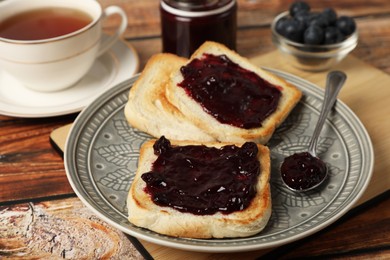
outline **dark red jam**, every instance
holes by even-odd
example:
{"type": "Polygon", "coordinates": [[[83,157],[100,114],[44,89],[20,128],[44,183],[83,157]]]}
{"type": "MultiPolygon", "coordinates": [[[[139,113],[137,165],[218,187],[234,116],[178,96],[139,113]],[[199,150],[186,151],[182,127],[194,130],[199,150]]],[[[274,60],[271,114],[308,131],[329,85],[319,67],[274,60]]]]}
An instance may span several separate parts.
{"type": "Polygon", "coordinates": [[[154,143],[154,153],[159,156],[154,163],[150,172],[144,173],[141,177],[146,183],[145,192],[151,195],[153,202],[161,206],[168,206],[180,211],[191,213],[198,215],[208,215],[220,212],[226,214],[247,208],[254,197],[256,193],[256,185],[260,170],[260,164],[257,158],[258,149],[256,144],[252,142],[247,142],[241,147],[230,145],[219,148],[207,147],[203,145],[171,146],[170,141],[162,137],[154,143]]]}
{"type": "Polygon", "coordinates": [[[222,123],[232,125],[238,127],[247,129],[260,127],[265,119],[276,110],[281,96],[280,87],[275,86],[260,77],[255,73],[245,69],[233,62],[225,55],[216,56],[211,54],[206,54],[200,59],[194,59],[187,65],[182,67],[181,70],[184,80],[178,85],[184,88],[189,96],[202,105],[204,110],[222,123]]]}
{"type": "Polygon", "coordinates": [[[310,153],[306,152],[291,155],[285,159],[281,167],[281,175],[284,182],[290,187],[295,190],[306,190],[320,184],[325,177],[327,169],[325,163],[317,157],[313,157],[310,153]]]}
{"type": "Polygon", "coordinates": [[[162,38],[163,52],[170,52],[184,57],[188,57],[202,44],[206,41],[213,41],[222,43],[231,49],[236,49],[236,16],[237,8],[235,0],[162,0],[160,7],[162,38]]]}

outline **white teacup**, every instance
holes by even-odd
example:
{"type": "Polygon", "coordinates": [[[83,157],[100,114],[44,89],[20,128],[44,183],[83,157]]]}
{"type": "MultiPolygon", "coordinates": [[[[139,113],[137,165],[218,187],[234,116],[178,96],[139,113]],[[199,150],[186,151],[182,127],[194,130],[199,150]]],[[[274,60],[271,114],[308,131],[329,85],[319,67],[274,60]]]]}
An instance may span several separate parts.
{"type": "Polygon", "coordinates": [[[69,8],[79,10],[91,16],[92,22],[80,29],[71,33],[47,39],[35,40],[14,40],[0,37],[0,68],[10,74],[29,88],[34,90],[47,92],[61,90],[69,87],[73,85],[85,75],[91,67],[95,59],[109,49],[118,39],[127,27],[127,17],[124,11],[120,8],[116,6],[110,6],[103,10],[97,1],[93,0],[8,0],[0,3],[0,23],[10,17],[16,14],[36,9],[49,8],[69,8]],[[121,17],[121,22],[114,34],[103,41],[102,28],[102,20],[113,14],[119,14],[121,17]]]}

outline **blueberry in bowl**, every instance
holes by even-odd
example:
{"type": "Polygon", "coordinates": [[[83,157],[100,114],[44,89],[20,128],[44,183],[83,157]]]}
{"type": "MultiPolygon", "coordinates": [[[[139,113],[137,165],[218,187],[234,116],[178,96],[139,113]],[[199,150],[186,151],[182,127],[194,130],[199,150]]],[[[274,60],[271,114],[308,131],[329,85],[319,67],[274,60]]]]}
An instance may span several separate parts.
{"type": "Polygon", "coordinates": [[[280,14],[274,19],[271,26],[273,42],[283,55],[293,66],[303,70],[314,71],[321,71],[329,69],[344,58],[356,47],[358,40],[358,31],[354,19],[347,16],[338,16],[335,10],[331,8],[326,8],[322,10],[311,10],[311,7],[305,2],[299,1],[293,3],[287,11],[280,14]]]}

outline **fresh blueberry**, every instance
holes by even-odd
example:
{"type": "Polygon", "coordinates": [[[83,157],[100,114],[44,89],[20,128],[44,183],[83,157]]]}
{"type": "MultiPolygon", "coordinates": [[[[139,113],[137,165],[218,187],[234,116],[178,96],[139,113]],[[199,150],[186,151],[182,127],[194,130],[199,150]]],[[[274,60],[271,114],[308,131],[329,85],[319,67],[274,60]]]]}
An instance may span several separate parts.
{"type": "Polygon", "coordinates": [[[278,33],[282,35],[286,34],[285,33],[285,28],[286,22],[289,18],[285,16],[281,18],[276,22],[275,28],[278,33]]]}
{"type": "Polygon", "coordinates": [[[329,22],[326,16],[322,15],[322,13],[318,14],[316,14],[311,17],[310,19],[309,26],[318,26],[322,28],[324,28],[328,26],[329,24],[329,22]]]}
{"type": "Polygon", "coordinates": [[[306,10],[302,10],[302,11],[297,12],[294,17],[295,19],[304,24],[306,25],[304,26],[308,26],[309,22],[310,22],[311,14],[310,12],[306,10]]]}
{"type": "Polygon", "coordinates": [[[311,25],[305,30],[304,35],[304,43],[306,44],[317,45],[322,43],[324,38],[324,30],[320,27],[315,25],[311,25]]]}
{"type": "Polygon", "coordinates": [[[322,13],[323,16],[328,20],[328,24],[331,25],[335,25],[335,24],[337,20],[337,15],[334,9],[330,8],[325,8],[322,13]]]}
{"type": "Polygon", "coordinates": [[[303,35],[305,28],[304,24],[294,19],[291,19],[287,20],[284,28],[284,32],[283,36],[295,42],[301,43],[303,40],[303,35]]]}
{"type": "Polygon", "coordinates": [[[310,7],[306,2],[302,1],[299,1],[295,2],[291,5],[289,10],[290,14],[290,15],[294,17],[296,13],[298,13],[300,11],[310,11],[310,7]]]}
{"type": "Polygon", "coordinates": [[[355,31],[356,27],[356,23],[355,22],[351,17],[346,16],[342,16],[338,18],[336,24],[339,30],[346,36],[350,35],[351,34],[355,31]]]}
{"type": "Polygon", "coordinates": [[[344,40],[344,36],[337,27],[333,26],[328,26],[330,27],[325,28],[324,37],[324,44],[333,44],[338,43],[344,40]]]}

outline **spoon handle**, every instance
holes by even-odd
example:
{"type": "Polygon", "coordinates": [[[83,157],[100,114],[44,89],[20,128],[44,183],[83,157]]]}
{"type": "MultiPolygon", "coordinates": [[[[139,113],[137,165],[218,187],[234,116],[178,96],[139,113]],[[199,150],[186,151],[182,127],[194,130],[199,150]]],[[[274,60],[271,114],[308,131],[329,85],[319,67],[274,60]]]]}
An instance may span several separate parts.
{"type": "Polygon", "coordinates": [[[316,150],[317,142],[323,126],[326,120],[327,116],[334,104],[337,98],[339,92],[345,81],[347,77],[346,74],[340,71],[333,71],[328,74],[327,79],[324,99],[322,107],[317,124],[314,130],[309,146],[309,153],[314,156],[316,156],[316,150]]]}

